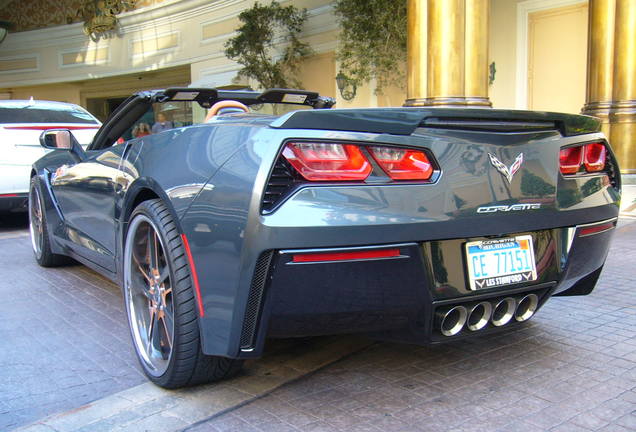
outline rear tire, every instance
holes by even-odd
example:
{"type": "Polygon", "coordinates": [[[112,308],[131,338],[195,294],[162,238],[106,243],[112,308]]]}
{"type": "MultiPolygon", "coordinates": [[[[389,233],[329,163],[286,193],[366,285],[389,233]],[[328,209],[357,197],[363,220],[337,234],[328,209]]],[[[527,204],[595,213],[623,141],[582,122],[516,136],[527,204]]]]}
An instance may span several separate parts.
{"type": "Polygon", "coordinates": [[[132,213],[124,246],[124,296],[133,343],[139,361],[147,377],[156,384],[165,388],[177,388],[221,380],[230,377],[240,370],[243,361],[215,356],[207,356],[202,353],[197,312],[190,271],[180,234],[166,205],[158,198],[141,203],[132,213]]]}
{"type": "Polygon", "coordinates": [[[63,265],[72,262],[70,258],[63,255],[56,254],[52,252],[46,219],[46,214],[42,199],[42,195],[38,177],[33,175],[30,184],[28,203],[29,228],[32,246],[35,258],[38,264],[43,267],[54,267],[63,265]]]}

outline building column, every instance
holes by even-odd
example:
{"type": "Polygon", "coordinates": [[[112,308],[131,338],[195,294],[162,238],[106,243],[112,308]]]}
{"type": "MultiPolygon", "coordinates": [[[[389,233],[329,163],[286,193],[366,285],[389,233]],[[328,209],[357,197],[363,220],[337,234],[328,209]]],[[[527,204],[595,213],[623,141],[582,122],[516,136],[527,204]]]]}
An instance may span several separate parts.
{"type": "Polygon", "coordinates": [[[619,162],[622,174],[636,174],[636,0],[590,0],[589,11],[588,69],[586,103],[581,112],[601,118],[604,132],[609,139],[619,162]]]}
{"type": "Polygon", "coordinates": [[[489,0],[408,0],[408,54],[407,58],[408,76],[406,106],[491,106],[488,96],[488,36],[489,0]]]}

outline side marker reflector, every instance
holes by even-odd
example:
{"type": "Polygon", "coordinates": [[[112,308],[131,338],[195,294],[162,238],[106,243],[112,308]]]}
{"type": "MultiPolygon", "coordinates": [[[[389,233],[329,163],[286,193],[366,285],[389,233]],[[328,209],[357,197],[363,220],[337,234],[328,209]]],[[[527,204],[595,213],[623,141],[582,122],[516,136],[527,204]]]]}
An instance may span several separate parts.
{"type": "Polygon", "coordinates": [[[607,231],[615,227],[615,222],[609,222],[605,223],[591,226],[587,226],[579,228],[578,235],[580,237],[582,237],[603,232],[607,231]]]}
{"type": "Polygon", "coordinates": [[[187,238],[185,234],[181,234],[181,236],[184,247],[188,261],[190,266],[193,283],[195,290],[195,298],[199,311],[200,317],[204,317],[204,310],[201,295],[198,277],[196,269],[189,245],[187,238]]]}
{"type": "Polygon", "coordinates": [[[381,249],[379,250],[367,250],[347,252],[324,252],[300,254],[295,254],[292,259],[294,263],[320,262],[337,261],[341,261],[362,260],[383,258],[400,257],[400,249],[381,249]]]}

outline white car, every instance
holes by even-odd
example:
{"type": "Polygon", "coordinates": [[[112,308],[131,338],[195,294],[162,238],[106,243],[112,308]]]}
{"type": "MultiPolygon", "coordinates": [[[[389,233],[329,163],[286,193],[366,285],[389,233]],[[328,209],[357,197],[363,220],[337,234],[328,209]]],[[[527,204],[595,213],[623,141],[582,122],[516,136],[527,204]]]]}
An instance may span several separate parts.
{"type": "Polygon", "coordinates": [[[83,108],[74,104],[49,101],[19,100],[5,100],[0,102],[0,212],[26,210],[31,168],[32,164],[47,152],[39,143],[39,137],[44,130],[61,128],[72,130],[74,135],[81,145],[85,147],[90,143],[101,124],[96,118],[83,108]]]}

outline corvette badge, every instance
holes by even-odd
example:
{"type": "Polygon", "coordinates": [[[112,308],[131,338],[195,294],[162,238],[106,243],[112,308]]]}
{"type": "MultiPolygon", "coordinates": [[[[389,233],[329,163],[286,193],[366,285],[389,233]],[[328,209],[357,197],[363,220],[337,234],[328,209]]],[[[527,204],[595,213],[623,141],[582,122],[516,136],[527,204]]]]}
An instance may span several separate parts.
{"type": "Polygon", "coordinates": [[[497,157],[490,153],[488,153],[490,160],[491,164],[507,179],[510,184],[514,175],[519,169],[523,161],[523,153],[520,153],[516,158],[513,164],[509,168],[500,161],[497,157]]]}

